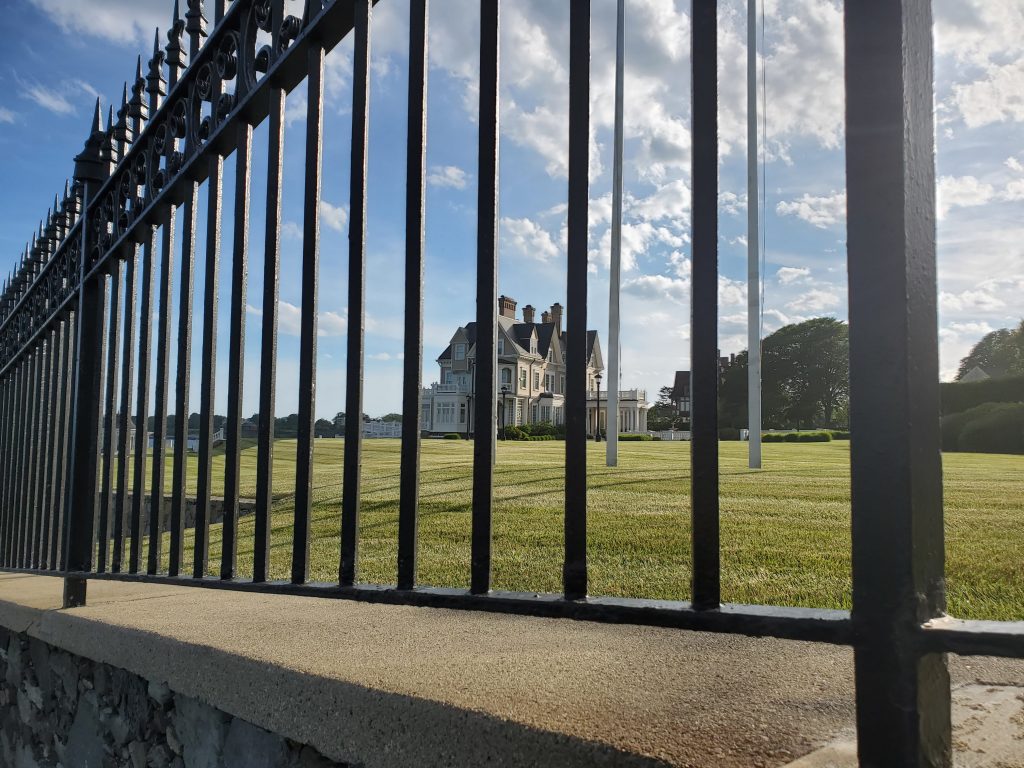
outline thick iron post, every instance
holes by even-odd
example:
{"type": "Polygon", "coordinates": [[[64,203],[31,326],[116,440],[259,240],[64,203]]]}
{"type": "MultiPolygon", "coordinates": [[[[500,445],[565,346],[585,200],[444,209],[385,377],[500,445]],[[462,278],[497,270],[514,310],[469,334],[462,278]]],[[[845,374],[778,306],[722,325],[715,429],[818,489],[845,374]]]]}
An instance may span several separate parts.
{"type": "Polygon", "coordinates": [[[860,766],[946,768],[951,765],[950,683],[944,654],[923,652],[918,639],[921,624],[945,612],[944,553],[939,415],[931,3],[927,0],[866,0],[845,5],[849,311],[850,321],[853,611],[860,766]]]}
{"type": "MultiPolygon", "coordinates": [[[[69,363],[73,372],[73,410],[71,415],[70,480],[64,565],[67,572],[86,573],[92,569],[94,521],[98,500],[99,460],[99,436],[103,379],[102,356],[106,304],[104,278],[98,275],[86,281],[90,251],[95,236],[90,231],[87,213],[94,194],[109,172],[109,164],[103,161],[101,149],[105,138],[101,128],[101,117],[98,103],[92,131],[83,151],[76,159],[75,179],[83,185],[83,218],[78,299],[77,354],[69,363]]],[[[79,577],[64,577],[64,608],[84,605],[86,596],[86,581],[79,577]]]]}

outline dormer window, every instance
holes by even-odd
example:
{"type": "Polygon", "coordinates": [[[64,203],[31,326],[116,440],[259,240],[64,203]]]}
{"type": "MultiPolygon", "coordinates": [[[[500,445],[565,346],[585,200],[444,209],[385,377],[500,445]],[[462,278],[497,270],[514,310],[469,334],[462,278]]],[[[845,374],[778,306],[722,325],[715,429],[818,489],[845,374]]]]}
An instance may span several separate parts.
{"type": "Polygon", "coordinates": [[[504,355],[505,353],[504,343],[504,339],[499,337],[497,341],[497,355],[504,355]]]}
{"type": "Polygon", "coordinates": [[[459,361],[465,360],[466,356],[466,343],[456,343],[454,346],[454,360],[459,361]]]}
{"type": "Polygon", "coordinates": [[[553,349],[549,349],[547,356],[547,362],[552,363],[554,362],[553,355],[553,349]]]}

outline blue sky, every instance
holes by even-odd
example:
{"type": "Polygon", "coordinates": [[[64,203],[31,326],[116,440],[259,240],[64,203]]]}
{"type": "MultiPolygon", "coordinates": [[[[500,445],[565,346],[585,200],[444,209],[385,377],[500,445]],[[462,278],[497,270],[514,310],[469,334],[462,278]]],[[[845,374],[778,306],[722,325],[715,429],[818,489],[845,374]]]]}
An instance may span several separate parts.
{"type": "MultiPolygon", "coordinates": [[[[1024,273],[1024,132],[1024,5],[1017,0],[936,0],[936,71],[942,372],[948,379],[971,344],[987,331],[1019,322],[1024,273]]],[[[824,314],[846,318],[841,7],[832,0],[767,0],[763,56],[767,84],[765,328],[769,332],[782,324],[824,314]]],[[[647,388],[650,398],[689,362],[689,2],[685,0],[627,0],[626,190],[622,386],[647,388]]],[[[11,0],[4,11],[8,26],[19,31],[0,52],[0,243],[11,266],[67,176],[87,134],[93,101],[117,99],[140,51],[149,58],[154,26],[167,27],[172,0],[11,0]]],[[[541,0],[508,0],[503,4],[500,291],[542,309],[565,298],[565,236],[568,4],[541,0]]],[[[424,382],[436,379],[435,359],[457,326],[473,319],[476,181],[475,71],[478,59],[478,3],[473,0],[434,0],[431,12],[424,382]]],[[[367,412],[377,415],[400,410],[407,21],[408,0],[383,0],[374,12],[368,239],[367,412]]],[[[327,57],[317,414],[327,417],[344,408],[346,305],[350,41],[327,57]]],[[[721,348],[729,353],[746,347],[745,55],[743,3],[722,0],[720,37],[721,125],[721,348]]],[[[593,0],[590,317],[587,324],[606,338],[615,0],[593,0]]],[[[278,411],[295,412],[305,85],[289,95],[286,149],[278,411]]],[[[265,125],[255,130],[244,412],[255,413],[258,389],[265,183],[265,125]]],[[[231,300],[228,286],[233,198],[233,157],[225,160],[225,220],[220,289],[222,322],[231,300]]],[[[219,344],[218,412],[226,397],[226,333],[219,344]]]]}

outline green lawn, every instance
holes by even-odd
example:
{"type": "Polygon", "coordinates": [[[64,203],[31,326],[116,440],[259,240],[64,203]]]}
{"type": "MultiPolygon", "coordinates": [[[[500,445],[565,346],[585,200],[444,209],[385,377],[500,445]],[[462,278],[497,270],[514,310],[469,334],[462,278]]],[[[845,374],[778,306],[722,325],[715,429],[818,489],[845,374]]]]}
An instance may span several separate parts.
{"type": "MultiPolygon", "coordinates": [[[[850,606],[849,443],[765,444],[764,470],[747,470],[745,443],[721,443],[721,487],[723,598],[730,602],[830,607],[850,606]]],[[[689,443],[621,443],[619,468],[604,467],[604,445],[590,444],[588,493],[590,589],[592,594],[677,599],[688,598],[690,572],[689,443]]],[[[951,613],[969,618],[1024,619],[1024,518],[1020,501],[1024,487],[1024,456],[949,454],[944,457],[949,604],[951,613]]],[[[495,482],[493,586],[498,589],[558,592],[561,572],[564,442],[514,443],[499,443],[495,482]]],[[[469,567],[472,444],[464,441],[423,441],[420,505],[419,583],[467,588],[469,567]]],[[[360,581],[393,584],[395,576],[400,443],[391,439],[364,442],[363,499],[360,532],[360,581]]],[[[337,580],[343,440],[318,440],[315,445],[314,500],[310,578],[319,581],[337,580]]],[[[272,576],[287,579],[289,568],[296,441],[283,439],[275,444],[272,576]]],[[[242,576],[251,572],[253,524],[251,516],[240,523],[239,565],[242,576]]],[[[242,496],[253,496],[255,483],[255,447],[243,450],[242,496]]],[[[209,572],[216,573],[220,550],[220,526],[212,527],[209,572]]],[[[215,460],[215,496],[222,476],[223,455],[215,460]]],[[[195,489],[195,456],[189,466],[190,493],[195,489]]],[[[186,540],[186,561],[191,569],[191,530],[186,540]]]]}

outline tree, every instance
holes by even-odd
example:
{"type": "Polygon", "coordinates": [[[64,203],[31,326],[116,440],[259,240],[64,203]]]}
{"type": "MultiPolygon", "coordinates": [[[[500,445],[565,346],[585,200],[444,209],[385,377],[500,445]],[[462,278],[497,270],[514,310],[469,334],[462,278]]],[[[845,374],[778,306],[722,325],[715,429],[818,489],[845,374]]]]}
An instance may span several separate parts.
{"type": "Polygon", "coordinates": [[[381,421],[386,422],[402,422],[403,418],[402,414],[398,413],[389,413],[382,417],[381,421]]]}
{"type": "Polygon", "coordinates": [[[665,431],[682,428],[682,420],[671,399],[674,387],[664,386],[659,389],[657,402],[648,410],[647,419],[648,429],[654,431],[665,431]]]}
{"type": "Polygon", "coordinates": [[[974,345],[969,354],[961,360],[958,371],[957,380],[961,379],[975,367],[980,367],[991,377],[995,378],[1007,376],[1024,375],[1024,320],[1014,329],[1005,328],[990,332],[974,345]]]}
{"type": "Polygon", "coordinates": [[[336,437],[336,431],[334,423],[330,420],[324,419],[319,419],[315,421],[314,430],[314,435],[319,438],[336,437]]]}
{"type": "MultiPolygon", "coordinates": [[[[762,423],[767,428],[843,427],[847,421],[849,389],[848,326],[833,318],[823,317],[785,326],[762,341],[762,423]]],[[[719,416],[722,427],[747,428],[747,377],[748,355],[744,350],[724,373],[719,395],[719,416]]]]}

